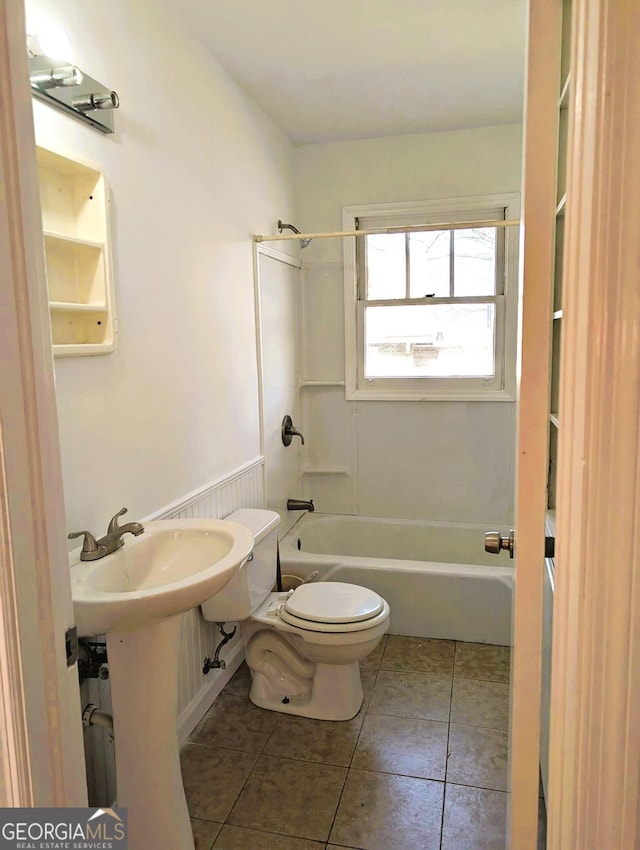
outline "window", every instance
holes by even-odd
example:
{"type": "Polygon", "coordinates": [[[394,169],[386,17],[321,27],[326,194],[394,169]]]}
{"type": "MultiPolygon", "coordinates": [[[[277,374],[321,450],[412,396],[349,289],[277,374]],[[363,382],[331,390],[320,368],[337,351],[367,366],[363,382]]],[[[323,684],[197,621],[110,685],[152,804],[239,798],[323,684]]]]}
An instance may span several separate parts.
{"type": "Polygon", "coordinates": [[[518,196],[510,195],[416,204],[345,208],[344,230],[389,229],[386,233],[369,235],[345,242],[346,373],[347,398],[359,399],[419,399],[510,400],[514,399],[516,296],[518,227],[471,226],[475,223],[519,218],[518,196]],[[432,223],[443,224],[436,230],[419,230],[432,223]]]}

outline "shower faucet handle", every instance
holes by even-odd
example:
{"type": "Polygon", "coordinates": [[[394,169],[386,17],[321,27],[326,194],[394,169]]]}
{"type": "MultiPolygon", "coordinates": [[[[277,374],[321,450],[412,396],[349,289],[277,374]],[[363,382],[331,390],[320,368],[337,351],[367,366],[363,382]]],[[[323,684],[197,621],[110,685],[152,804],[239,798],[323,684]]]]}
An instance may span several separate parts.
{"type": "Polygon", "coordinates": [[[293,435],[301,438],[301,445],[304,445],[304,436],[293,424],[291,416],[286,415],[282,422],[281,433],[282,441],[285,446],[289,446],[291,444],[293,435]]]}

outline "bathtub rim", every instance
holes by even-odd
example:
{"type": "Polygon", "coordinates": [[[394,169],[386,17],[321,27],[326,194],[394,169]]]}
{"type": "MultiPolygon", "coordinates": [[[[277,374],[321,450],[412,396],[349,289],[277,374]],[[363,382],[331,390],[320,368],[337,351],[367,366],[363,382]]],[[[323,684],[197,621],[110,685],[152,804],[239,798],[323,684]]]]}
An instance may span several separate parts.
{"type": "MultiPolygon", "coordinates": [[[[294,567],[296,563],[313,565],[325,568],[344,566],[368,568],[374,570],[388,569],[392,564],[395,572],[402,573],[428,572],[443,575],[450,574],[459,577],[492,578],[503,582],[513,589],[515,560],[508,566],[503,565],[489,566],[470,563],[455,563],[436,561],[390,558],[379,558],[367,556],[315,553],[297,548],[297,529],[306,522],[312,522],[326,518],[336,519],[340,521],[355,520],[360,522],[384,520],[395,525],[405,524],[479,530],[485,529],[488,523],[471,523],[431,520],[407,520],[400,518],[361,516],[353,514],[332,514],[313,511],[313,515],[305,514],[298,519],[279,542],[281,562],[283,566],[294,567]]],[[[494,525],[505,527],[504,523],[494,525]]]]}

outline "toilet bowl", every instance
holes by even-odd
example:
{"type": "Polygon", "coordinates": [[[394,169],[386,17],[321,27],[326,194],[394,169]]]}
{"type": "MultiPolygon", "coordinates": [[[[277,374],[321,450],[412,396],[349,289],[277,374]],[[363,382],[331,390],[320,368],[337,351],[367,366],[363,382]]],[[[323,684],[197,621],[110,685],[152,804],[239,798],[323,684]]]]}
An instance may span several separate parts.
{"type": "Polygon", "coordinates": [[[228,518],[244,525],[254,533],[254,554],[228,586],[201,606],[204,618],[217,622],[239,621],[245,646],[246,661],[252,675],[251,701],[262,708],[313,718],[331,720],[346,720],[358,714],[363,698],[359,662],[375,648],[389,627],[389,604],[372,590],[355,585],[338,582],[320,582],[302,585],[289,593],[272,592],[276,574],[276,557],[278,513],[259,510],[239,510],[228,518]]]}

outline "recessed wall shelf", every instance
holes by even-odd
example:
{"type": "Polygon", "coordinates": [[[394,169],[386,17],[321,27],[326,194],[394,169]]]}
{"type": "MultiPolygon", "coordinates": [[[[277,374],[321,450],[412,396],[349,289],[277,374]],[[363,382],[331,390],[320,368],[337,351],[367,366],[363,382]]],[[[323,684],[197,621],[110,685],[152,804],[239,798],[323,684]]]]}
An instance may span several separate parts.
{"type": "Polygon", "coordinates": [[[61,302],[49,301],[49,307],[51,311],[78,312],[106,312],[106,304],[83,304],[71,302],[61,302]]]}
{"type": "Polygon", "coordinates": [[[43,231],[45,239],[56,240],[67,243],[71,243],[91,248],[95,248],[102,249],[104,246],[104,242],[99,242],[94,240],[84,239],[74,236],[70,236],[66,234],[44,229],[43,231]]]}
{"type": "Polygon", "coordinates": [[[37,151],[47,277],[54,356],[102,355],[115,350],[116,326],[110,252],[108,208],[109,198],[106,180],[100,169],[39,147],[37,151]]]}

